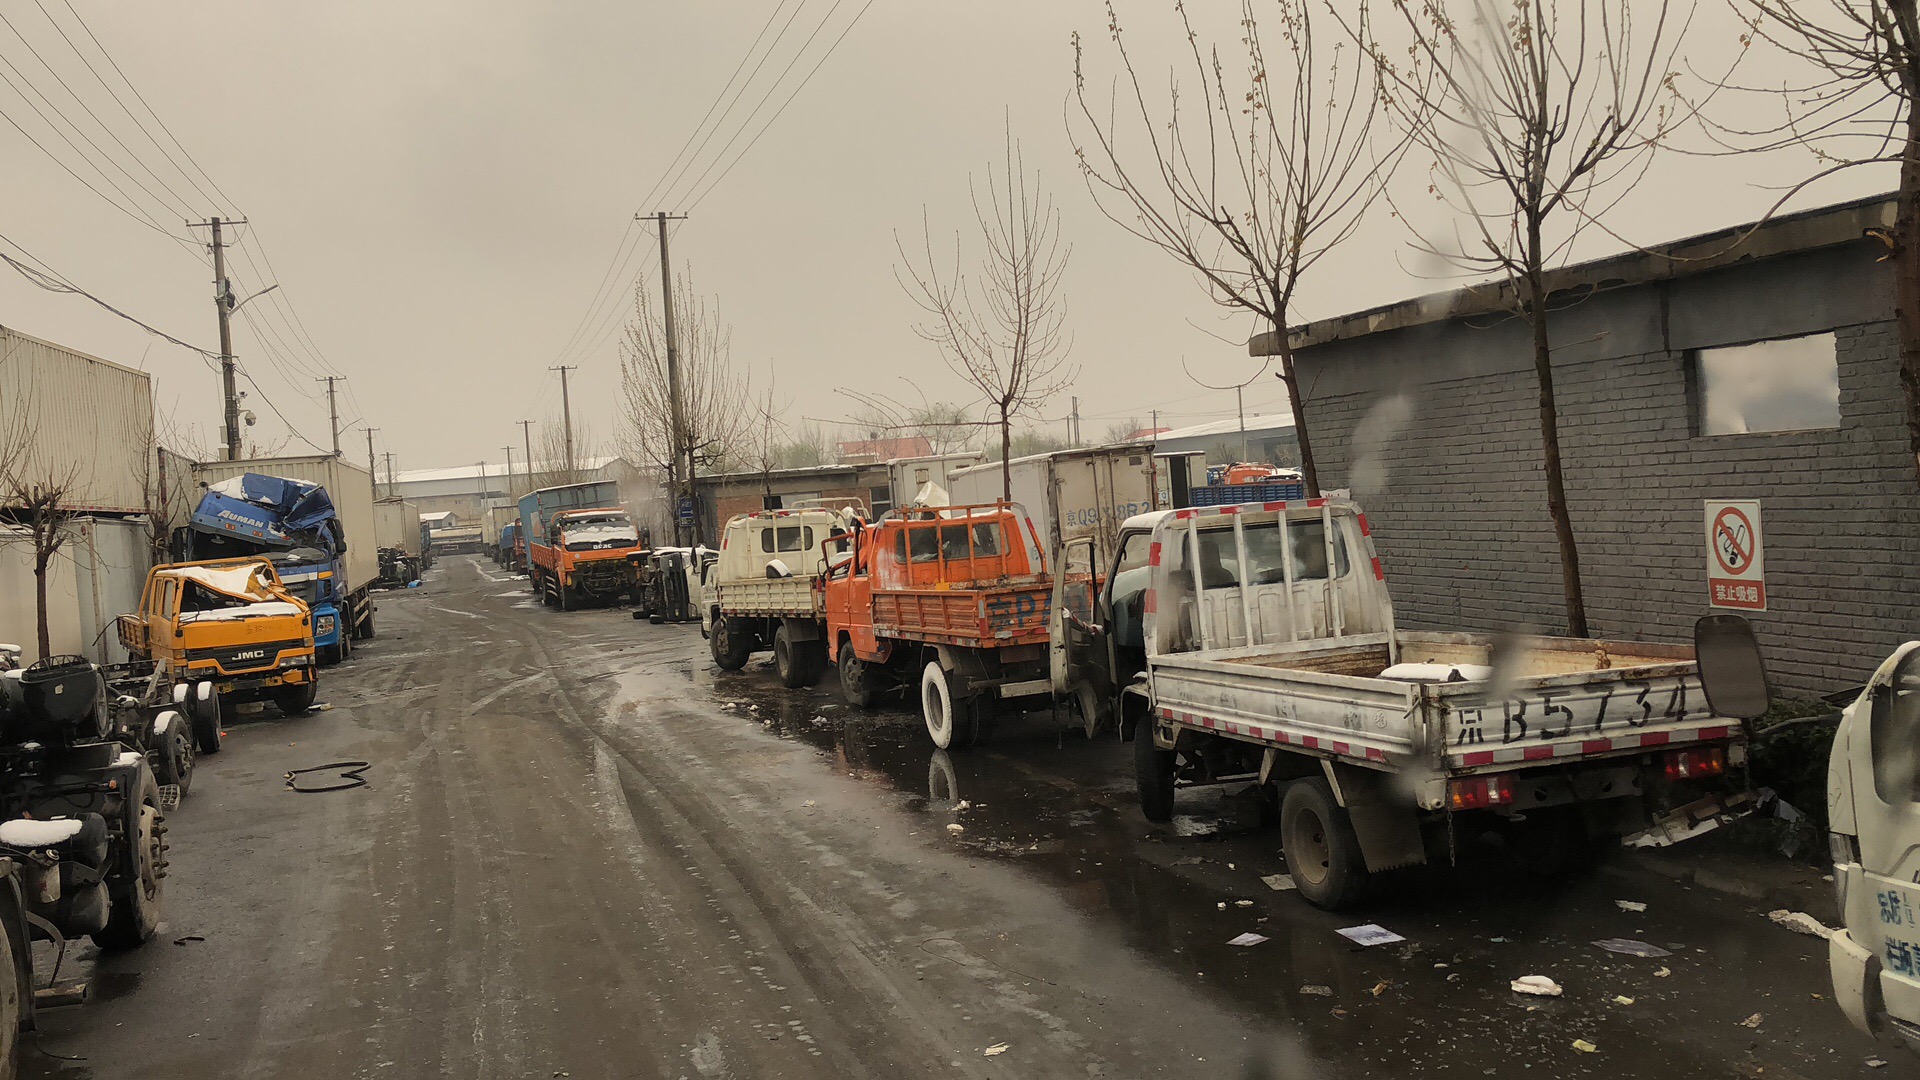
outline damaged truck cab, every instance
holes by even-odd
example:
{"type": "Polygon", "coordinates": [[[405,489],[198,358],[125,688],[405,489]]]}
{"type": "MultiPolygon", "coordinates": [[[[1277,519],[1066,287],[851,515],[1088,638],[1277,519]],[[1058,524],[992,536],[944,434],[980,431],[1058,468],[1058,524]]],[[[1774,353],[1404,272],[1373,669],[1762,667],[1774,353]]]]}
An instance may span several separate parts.
{"type": "MultiPolygon", "coordinates": [[[[309,607],[283,584],[269,558],[253,557],[156,566],[149,572],[138,612],[118,617],[120,643],[137,659],[153,661],[165,681],[178,688],[209,686],[221,704],[271,700],[287,717],[305,713],[314,701],[317,684],[313,622],[309,607]]],[[[218,713],[215,709],[211,742],[196,712],[196,736],[203,752],[218,751],[218,713]]]]}
{"type": "Polygon", "coordinates": [[[1143,812],[1152,821],[1171,818],[1178,785],[1256,783],[1277,806],[1287,862],[1301,893],[1314,904],[1335,910],[1359,901],[1375,875],[1400,867],[1447,860],[1484,833],[1498,833],[1529,862],[1557,867],[1616,837],[1653,846],[1709,829],[1750,804],[1744,786],[1745,736],[1740,721],[1713,713],[1701,691],[1692,649],[1685,646],[1399,630],[1366,518],[1351,501],[1312,500],[1154,512],[1126,521],[1114,565],[1097,587],[1084,540],[1060,557],[1051,673],[1055,697],[1079,704],[1091,726],[1111,715],[1135,745],[1136,779],[1143,812]]]}
{"type": "Polygon", "coordinates": [[[541,535],[535,539],[529,551],[534,587],[545,604],[571,611],[587,603],[607,604],[635,592],[635,573],[628,555],[642,547],[640,530],[629,514],[616,506],[559,511],[547,518],[541,535]]]}

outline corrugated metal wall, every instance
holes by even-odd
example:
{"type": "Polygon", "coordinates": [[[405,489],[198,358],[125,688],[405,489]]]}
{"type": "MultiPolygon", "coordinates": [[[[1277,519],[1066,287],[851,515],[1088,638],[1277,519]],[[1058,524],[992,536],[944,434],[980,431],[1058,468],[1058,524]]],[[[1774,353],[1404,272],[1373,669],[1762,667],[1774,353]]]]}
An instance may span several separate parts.
{"type": "Polygon", "coordinates": [[[66,487],[65,505],[73,509],[128,513],[143,512],[147,506],[147,487],[152,478],[153,411],[151,383],[147,375],[0,326],[0,478],[31,483],[53,483],[66,487]]]}

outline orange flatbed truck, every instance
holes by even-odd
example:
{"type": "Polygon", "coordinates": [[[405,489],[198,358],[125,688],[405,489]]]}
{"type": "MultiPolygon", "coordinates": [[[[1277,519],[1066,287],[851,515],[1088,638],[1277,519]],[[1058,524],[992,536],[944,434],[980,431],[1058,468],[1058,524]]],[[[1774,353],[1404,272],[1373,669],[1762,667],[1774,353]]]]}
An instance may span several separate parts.
{"type": "Polygon", "coordinates": [[[985,735],[1002,703],[1033,697],[1050,700],[1048,630],[1052,588],[1041,546],[1029,516],[1016,504],[995,504],[895,511],[872,523],[835,536],[846,552],[829,558],[828,573],[822,580],[829,647],[849,703],[864,707],[889,689],[918,687],[922,712],[931,739],[941,748],[966,749],[985,735]]]}

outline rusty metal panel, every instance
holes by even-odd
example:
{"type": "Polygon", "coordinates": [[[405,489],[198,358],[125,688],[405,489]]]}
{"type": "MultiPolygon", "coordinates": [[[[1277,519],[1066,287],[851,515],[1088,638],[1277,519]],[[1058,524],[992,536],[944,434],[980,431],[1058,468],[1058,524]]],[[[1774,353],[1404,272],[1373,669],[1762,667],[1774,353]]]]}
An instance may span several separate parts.
{"type": "Polygon", "coordinates": [[[0,326],[0,472],[15,483],[50,483],[66,488],[65,505],[72,509],[118,513],[146,512],[149,486],[154,482],[155,460],[152,453],[154,429],[151,381],[146,374],[0,326]]]}

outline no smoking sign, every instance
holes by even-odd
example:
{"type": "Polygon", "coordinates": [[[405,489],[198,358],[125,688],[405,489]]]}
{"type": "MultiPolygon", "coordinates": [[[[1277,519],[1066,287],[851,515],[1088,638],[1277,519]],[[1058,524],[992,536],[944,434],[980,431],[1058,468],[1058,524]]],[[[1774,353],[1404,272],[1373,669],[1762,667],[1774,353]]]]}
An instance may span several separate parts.
{"type": "Polygon", "coordinates": [[[1758,501],[1709,501],[1705,505],[1709,597],[1711,607],[1766,611],[1766,599],[1760,505],[1758,501]]]}

